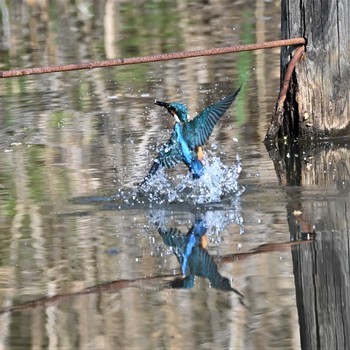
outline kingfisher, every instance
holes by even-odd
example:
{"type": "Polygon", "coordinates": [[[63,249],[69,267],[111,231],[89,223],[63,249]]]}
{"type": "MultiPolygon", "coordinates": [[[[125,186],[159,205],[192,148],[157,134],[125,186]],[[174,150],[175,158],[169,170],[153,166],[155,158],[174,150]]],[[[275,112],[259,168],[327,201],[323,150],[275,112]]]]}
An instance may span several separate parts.
{"type": "Polygon", "coordinates": [[[190,121],[187,107],[179,102],[173,102],[169,103],[155,100],[155,104],[167,109],[168,112],[174,117],[176,122],[169,140],[163,145],[159,152],[158,156],[152,165],[148,173],[141,183],[140,186],[147,182],[158,170],[160,167],[173,168],[182,161],[187,165],[194,178],[200,178],[204,173],[204,167],[202,163],[203,155],[202,147],[210,137],[215,125],[231,105],[240,91],[241,87],[228,95],[220,101],[207,107],[203,110],[194,118],[190,121]]]}

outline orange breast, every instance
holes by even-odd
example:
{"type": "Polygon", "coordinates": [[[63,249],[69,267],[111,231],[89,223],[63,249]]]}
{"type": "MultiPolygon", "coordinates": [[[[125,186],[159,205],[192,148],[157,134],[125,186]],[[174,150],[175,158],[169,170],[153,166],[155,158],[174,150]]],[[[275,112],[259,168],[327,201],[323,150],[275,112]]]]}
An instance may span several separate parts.
{"type": "Polygon", "coordinates": [[[201,238],[201,244],[203,249],[206,249],[207,245],[208,239],[207,235],[203,235],[201,238]]]}

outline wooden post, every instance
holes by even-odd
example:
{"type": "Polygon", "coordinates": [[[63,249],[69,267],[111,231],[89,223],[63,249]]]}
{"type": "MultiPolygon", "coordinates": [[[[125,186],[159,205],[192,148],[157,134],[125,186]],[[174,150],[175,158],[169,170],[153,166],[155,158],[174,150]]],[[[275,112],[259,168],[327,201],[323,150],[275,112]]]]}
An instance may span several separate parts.
{"type": "MultiPolygon", "coordinates": [[[[278,178],[285,187],[289,199],[287,207],[288,221],[292,239],[311,234],[315,225],[315,242],[311,245],[300,245],[292,250],[301,345],[302,349],[342,349],[349,348],[350,340],[350,272],[350,234],[348,226],[350,218],[350,208],[348,202],[350,183],[348,172],[350,165],[350,156],[348,142],[329,142],[318,137],[329,136],[348,135],[350,130],[350,0],[301,0],[297,1],[282,0],[282,38],[304,37],[307,41],[304,55],[294,69],[283,106],[276,105],[276,109],[265,141],[279,141],[267,143],[270,156],[273,160],[278,178]],[[307,142],[289,142],[280,137],[287,136],[293,139],[307,139],[307,142]]],[[[282,82],[292,57],[298,53],[294,46],[281,50],[281,76],[282,82]]]]}
{"type": "MultiPolygon", "coordinates": [[[[282,21],[282,38],[304,37],[307,43],[304,56],[298,64],[292,76],[284,106],[283,116],[280,120],[277,132],[269,130],[267,134],[267,139],[275,139],[282,136],[289,136],[293,138],[330,137],[349,134],[350,130],[350,25],[350,0],[320,0],[316,1],[302,0],[297,1],[281,0],[282,21]]],[[[281,77],[283,78],[295,47],[287,47],[281,49],[281,77]]]]}

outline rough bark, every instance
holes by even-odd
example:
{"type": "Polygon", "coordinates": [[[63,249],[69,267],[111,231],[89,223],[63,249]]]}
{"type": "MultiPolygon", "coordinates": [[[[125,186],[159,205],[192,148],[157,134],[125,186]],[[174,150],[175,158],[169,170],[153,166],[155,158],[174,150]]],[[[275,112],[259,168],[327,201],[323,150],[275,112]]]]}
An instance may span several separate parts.
{"type": "MultiPolygon", "coordinates": [[[[298,37],[304,37],[307,42],[305,55],[295,69],[284,106],[284,119],[279,131],[280,136],[289,136],[296,138],[321,137],[325,136],[329,137],[348,134],[350,129],[350,66],[349,62],[350,52],[350,0],[322,0],[316,1],[302,0],[298,1],[290,0],[282,0],[282,39],[298,37]]],[[[287,47],[281,50],[281,77],[283,77],[291,57],[291,51],[295,48],[287,47]]]]}

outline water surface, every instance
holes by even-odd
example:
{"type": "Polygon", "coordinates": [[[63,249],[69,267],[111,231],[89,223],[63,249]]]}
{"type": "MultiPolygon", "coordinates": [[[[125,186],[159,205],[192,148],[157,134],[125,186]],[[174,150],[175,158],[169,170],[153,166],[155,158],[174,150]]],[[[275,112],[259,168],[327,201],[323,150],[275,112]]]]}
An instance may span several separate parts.
{"type": "MultiPolygon", "coordinates": [[[[280,143],[267,150],[263,142],[279,87],[279,49],[113,68],[6,79],[1,80],[0,205],[1,249],[0,280],[0,342],[2,348],[103,349],[119,348],[138,349],[249,349],[346,348],[349,337],[349,291],[348,224],[349,154],[347,140],[308,145],[280,143]],[[147,172],[160,147],[169,137],[174,121],[154,103],[155,99],[169,101],[180,100],[188,105],[191,117],[243,83],[243,88],[238,99],[215,129],[205,150],[211,176],[200,186],[188,178],[185,166],[159,174],[155,185],[142,193],[136,188],[147,172]],[[193,250],[187,262],[182,259],[189,243],[193,250]],[[201,223],[205,223],[206,232],[199,230],[201,223]]],[[[8,69],[73,63],[267,41],[279,38],[279,3],[258,0],[243,3],[226,1],[221,3],[140,1],[137,5],[121,1],[84,1],[75,6],[66,1],[48,5],[38,1],[2,5],[1,69],[8,69]]]]}

